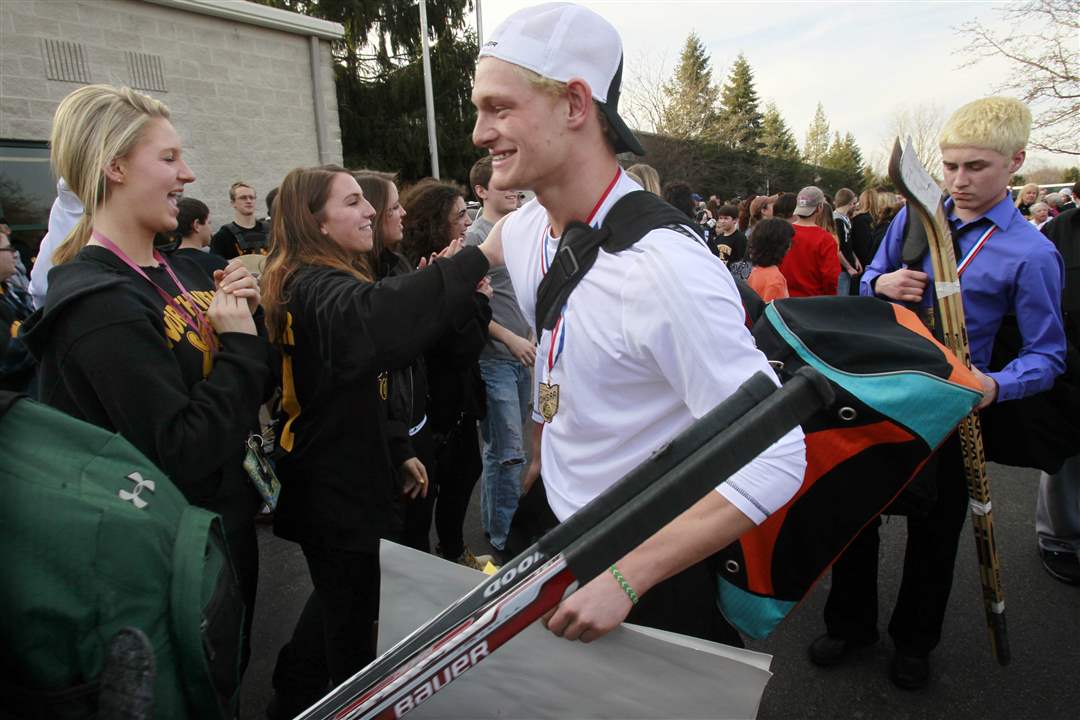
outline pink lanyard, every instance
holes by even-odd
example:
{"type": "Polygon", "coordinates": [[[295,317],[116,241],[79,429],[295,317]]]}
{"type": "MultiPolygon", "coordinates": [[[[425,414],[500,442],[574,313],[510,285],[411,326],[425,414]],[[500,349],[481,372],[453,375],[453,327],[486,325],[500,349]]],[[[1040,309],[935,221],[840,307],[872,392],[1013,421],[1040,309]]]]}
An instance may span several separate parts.
{"type": "Polygon", "coordinates": [[[212,354],[217,351],[217,341],[211,324],[198,307],[190,293],[181,282],[163,256],[155,249],[153,253],[154,258],[166,271],[194,312],[194,316],[178,303],[172,295],[158,285],[112,241],[95,229],[92,234],[93,238],[121,260],[150,284],[187,325],[193,329],[207,345],[212,354]]]}

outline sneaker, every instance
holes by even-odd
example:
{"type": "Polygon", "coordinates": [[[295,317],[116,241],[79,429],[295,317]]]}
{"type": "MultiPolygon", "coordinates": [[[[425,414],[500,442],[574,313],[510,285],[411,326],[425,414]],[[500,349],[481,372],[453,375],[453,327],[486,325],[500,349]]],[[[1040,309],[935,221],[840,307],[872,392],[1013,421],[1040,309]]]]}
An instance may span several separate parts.
{"type": "Polygon", "coordinates": [[[1080,585],[1080,559],[1075,552],[1063,552],[1040,549],[1040,554],[1043,566],[1047,573],[1059,581],[1072,585],[1080,585]]]}
{"type": "Polygon", "coordinates": [[[490,563],[494,564],[492,556],[486,554],[477,556],[472,553],[470,549],[466,546],[461,555],[453,560],[456,563],[476,570],[483,571],[486,566],[490,563]]]}
{"type": "Polygon", "coordinates": [[[808,654],[811,661],[816,665],[823,667],[830,667],[838,665],[844,662],[857,650],[873,645],[877,641],[867,642],[855,642],[833,637],[826,634],[816,639],[808,648],[808,654]]]}
{"type": "Polygon", "coordinates": [[[890,670],[890,678],[897,687],[908,690],[920,690],[928,684],[930,674],[928,657],[908,655],[896,650],[890,670]]]}

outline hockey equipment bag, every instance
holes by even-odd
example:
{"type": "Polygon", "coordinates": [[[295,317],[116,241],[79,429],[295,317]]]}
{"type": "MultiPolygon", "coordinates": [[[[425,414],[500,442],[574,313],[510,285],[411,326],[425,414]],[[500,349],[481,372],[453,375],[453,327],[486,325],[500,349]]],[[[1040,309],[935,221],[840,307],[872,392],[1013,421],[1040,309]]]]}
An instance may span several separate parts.
{"type": "Polygon", "coordinates": [[[832,406],[815,414],[801,426],[806,434],[807,468],[802,486],[792,500],[717,556],[720,607],[729,621],[749,637],[766,637],[863,528],[879,515],[981,399],[980,386],[974,375],[934,339],[914,313],[900,306],[869,297],[817,297],[773,301],[753,328],[754,338],[784,383],[805,366],[817,370],[829,380],[838,399],[832,406]]]}

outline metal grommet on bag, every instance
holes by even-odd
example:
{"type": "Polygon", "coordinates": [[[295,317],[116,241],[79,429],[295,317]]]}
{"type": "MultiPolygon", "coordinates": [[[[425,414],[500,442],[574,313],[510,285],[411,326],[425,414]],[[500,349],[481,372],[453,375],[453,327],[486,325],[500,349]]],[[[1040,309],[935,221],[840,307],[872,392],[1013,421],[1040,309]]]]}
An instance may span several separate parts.
{"type": "Polygon", "coordinates": [[[839,409],[838,414],[839,418],[845,422],[849,422],[855,419],[858,414],[856,410],[849,406],[845,406],[839,409]]]}
{"type": "Polygon", "coordinates": [[[728,559],[724,564],[724,568],[728,573],[735,574],[739,572],[741,568],[739,564],[736,560],[732,559],[728,559]]]}

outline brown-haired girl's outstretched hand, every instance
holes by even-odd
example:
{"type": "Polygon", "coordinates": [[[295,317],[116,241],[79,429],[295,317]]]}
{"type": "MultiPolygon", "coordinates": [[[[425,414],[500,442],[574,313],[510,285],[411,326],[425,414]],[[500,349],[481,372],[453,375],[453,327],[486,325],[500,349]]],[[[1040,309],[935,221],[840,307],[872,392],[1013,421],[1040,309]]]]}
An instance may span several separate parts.
{"type": "Polygon", "coordinates": [[[244,298],[239,292],[231,293],[219,288],[215,293],[207,312],[208,318],[213,328],[218,335],[226,333],[240,333],[253,335],[257,334],[255,323],[250,309],[244,298]]]}
{"type": "Polygon", "coordinates": [[[219,290],[243,299],[247,302],[250,313],[254,314],[261,301],[260,289],[257,280],[238,258],[233,258],[223,270],[214,271],[214,283],[219,290]]]}
{"type": "Polygon", "coordinates": [[[464,246],[462,238],[459,238],[452,241],[442,250],[437,253],[433,253],[427,258],[421,257],[417,267],[418,271],[434,263],[437,258],[447,258],[452,257],[458,253],[464,246]]]}

